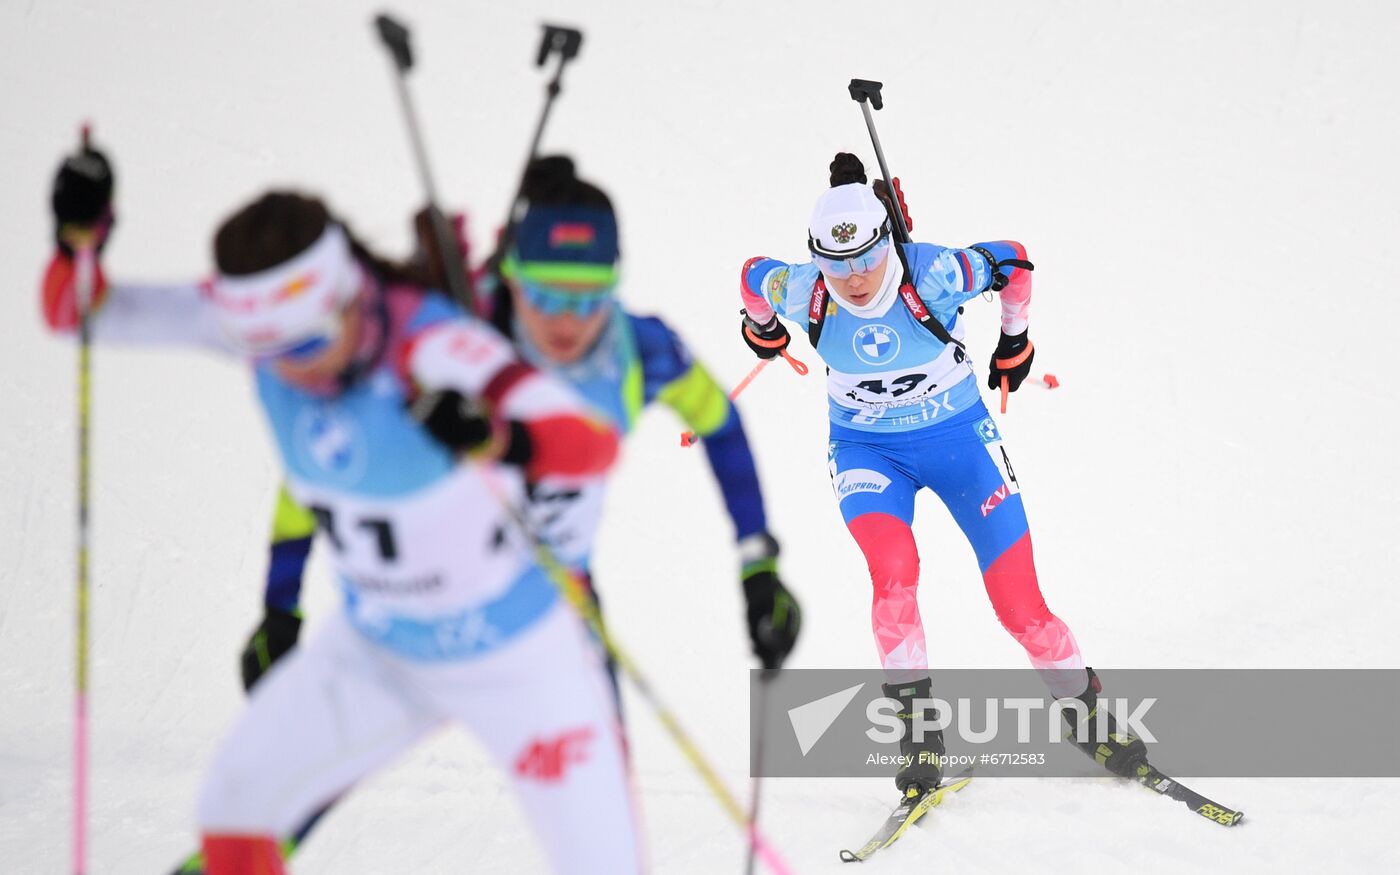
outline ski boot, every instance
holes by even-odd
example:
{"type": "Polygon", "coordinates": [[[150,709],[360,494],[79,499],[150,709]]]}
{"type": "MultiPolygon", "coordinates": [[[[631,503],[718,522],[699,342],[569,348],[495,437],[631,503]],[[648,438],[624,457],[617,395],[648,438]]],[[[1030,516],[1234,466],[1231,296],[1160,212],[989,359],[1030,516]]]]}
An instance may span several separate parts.
{"type": "Polygon", "coordinates": [[[1100,711],[1097,706],[1101,683],[1092,668],[1087,668],[1088,684],[1084,692],[1075,698],[1086,706],[1086,716],[1082,722],[1076,710],[1068,708],[1061,713],[1070,729],[1068,738],[1085,753],[1113,774],[1125,777],[1136,777],[1139,768],[1147,766],[1147,751],[1145,743],[1134,735],[1119,731],[1113,716],[1107,709],[1100,711]],[[1106,721],[1106,741],[1100,742],[1100,727],[1106,721]]]}
{"type": "MultiPolygon", "coordinates": [[[[931,698],[931,680],[926,677],[911,682],[881,685],[885,696],[900,702],[899,717],[905,728],[900,741],[901,755],[907,759],[896,775],[895,782],[904,797],[917,797],[937,789],[942,781],[941,763],[945,753],[945,747],[942,730],[924,729],[922,741],[915,741],[913,700],[931,698]]],[[[925,723],[933,723],[939,718],[936,709],[929,707],[922,712],[925,723]]]]}

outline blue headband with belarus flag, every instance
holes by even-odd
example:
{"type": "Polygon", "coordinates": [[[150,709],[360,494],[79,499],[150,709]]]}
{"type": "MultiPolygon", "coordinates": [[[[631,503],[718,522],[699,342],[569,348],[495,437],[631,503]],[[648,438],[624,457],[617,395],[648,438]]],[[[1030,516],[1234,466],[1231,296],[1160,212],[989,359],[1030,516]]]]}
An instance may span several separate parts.
{"type": "Polygon", "coordinates": [[[511,249],[502,264],[502,272],[507,278],[556,287],[587,289],[615,285],[617,281],[619,252],[616,218],[611,211],[590,206],[532,205],[517,228],[511,249]]]}

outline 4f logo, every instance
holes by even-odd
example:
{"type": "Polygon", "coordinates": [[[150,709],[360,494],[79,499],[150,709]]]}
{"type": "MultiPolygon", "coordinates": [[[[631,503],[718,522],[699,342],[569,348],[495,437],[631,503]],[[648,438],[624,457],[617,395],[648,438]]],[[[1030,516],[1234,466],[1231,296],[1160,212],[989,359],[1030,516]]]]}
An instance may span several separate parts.
{"type": "Polygon", "coordinates": [[[552,739],[536,739],[525,748],[515,762],[514,769],[517,775],[547,783],[553,783],[561,781],[569,767],[586,761],[589,754],[589,745],[593,738],[593,729],[587,726],[567,731],[552,739]]]}

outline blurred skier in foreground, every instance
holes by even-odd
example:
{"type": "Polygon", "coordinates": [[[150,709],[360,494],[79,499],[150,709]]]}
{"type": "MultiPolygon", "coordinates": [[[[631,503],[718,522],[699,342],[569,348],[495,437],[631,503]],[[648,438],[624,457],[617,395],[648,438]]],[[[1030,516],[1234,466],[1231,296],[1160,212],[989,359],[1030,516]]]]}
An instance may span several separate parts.
{"type": "MultiPolygon", "coordinates": [[[[891,240],[891,210],[902,208],[878,180],[873,191],[858,157],[840,152],[831,164],[830,187],[818,200],[809,223],[810,263],[789,264],[763,257],[750,258],[741,272],[744,340],[761,359],[775,357],[791,340],[780,318],[802,325],[827,366],[830,421],[829,468],[843,520],[866,558],[873,586],[872,626],[880,658],[890,680],[885,695],[900,701],[905,730],[900,751],[910,758],[895,780],[902,794],[912,797],[937,789],[942,778],[938,758],[945,752],[941,730],[913,740],[914,700],[931,697],[924,632],[917,602],[919,557],[911,529],[915,492],[926,487],[937,493],[973,547],[999,621],[1023,648],[1055,696],[1082,700],[1090,741],[1080,746],[1116,774],[1127,775],[1146,760],[1145,744],[1134,736],[1117,734],[1111,713],[1095,709],[1099,687],[1067,625],[1049,610],[1039,588],[1020,489],[995,422],[983,404],[963,344],[962,303],[986,292],[1000,292],[1001,336],[991,363],[988,387],[1016,391],[1029,372],[1034,351],[1027,334],[1032,268],[1020,243],[996,240],[959,250],[921,242],[902,245],[891,240]],[[1109,722],[1109,742],[1097,744],[1099,720],[1109,722]]],[[[1076,720],[1076,710],[1065,709],[1066,720],[1076,720]]]]}
{"type": "MultiPolygon", "coordinates": [[[[490,260],[475,285],[486,301],[492,323],[513,342],[524,361],[574,386],[620,433],[628,434],[645,406],[655,400],[673,409],[704,442],[707,457],[735,529],[749,635],[755,655],[765,669],[779,668],[795,644],[800,627],[800,606],[777,575],[778,542],[768,532],[761,488],[739,412],[716,382],[661,319],[630,314],[616,300],[621,258],[616,217],[606,193],[576,176],[572,160],[557,156],[538,160],[527,171],[524,193],[529,205],[506,254],[490,260]]],[[[297,644],[303,616],[299,606],[302,577],[316,527],[316,517],[283,490],[279,493],[264,598],[264,615],[241,654],[242,677],[248,690],[297,644]]],[[[596,604],[598,598],[589,566],[602,515],[607,482],[606,473],[582,477],[550,475],[526,482],[531,521],[559,559],[579,574],[596,604]]],[[[429,227],[419,220],[420,254],[414,261],[430,272],[439,264],[429,227]]],[[[283,842],[286,854],[296,851],[324,813],[322,809],[283,842]]],[[[203,872],[197,855],[176,871],[181,875],[203,872]]],[[[616,693],[616,672],[608,662],[616,693]]]]}
{"type": "MultiPolygon", "coordinates": [[[[256,688],[205,777],[197,814],[210,875],[283,872],[276,842],[333,798],[448,720],[470,727],[504,768],[555,872],[640,872],[638,845],[617,719],[598,649],[529,553],[488,480],[512,502],[523,498],[525,477],[585,477],[604,472],[617,453],[617,432],[588,416],[575,392],[520,360],[506,341],[440,296],[415,287],[361,247],[317,199],[273,191],[242,208],[222,224],[214,238],[215,278],[201,285],[153,286],[108,283],[95,272],[93,332],[101,341],[190,344],[248,360],[284,465],[290,494],[312,510],[332,550],[345,607],[256,688]]],[[[77,323],[74,247],[104,244],[112,223],[110,165],[99,152],[85,149],[60,167],[53,198],[59,248],[43,279],[43,311],[50,328],[71,333],[77,323]]]]}
{"type": "MultiPolygon", "coordinates": [[[[794,645],[801,621],[797,604],[777,575],[778,542],[768,533],[762,492],[739,412],[702,364],[693,359],[680,339],[660,318],[634,315],[621,308],[615,293],[620,271],[618,227],[611,203],[604,191],[577,177],[570,158],[556,155],[538,160],[527,171],[524,193],[529,206],[504,257],[491,259],[476,284],[494,326],[515,344],[524,361],[571,384],[623,435],[630,431],[645,406],[656,400],[671,408],[704,443],[708,460],[735,530],[748,629],[754,652],[764,668],[778,668],[794,645]]],[[[310,551],[316,518],[284,493],[279,498],[265,594],[265,615],[241,654],[244,683],[250,688],[270,665],[295,646],[301,622],[299,601],[302,573],[310,551]]],[[[592,588],[589,564],[603,509],[607,476],[543,477],[527,483],[532,521],[560,560],[577,570],[592,588]]],[[[429,230],[419,222],[421,246],[428,254],[415,260],[431,270],[437,263],[429,230]]]]}

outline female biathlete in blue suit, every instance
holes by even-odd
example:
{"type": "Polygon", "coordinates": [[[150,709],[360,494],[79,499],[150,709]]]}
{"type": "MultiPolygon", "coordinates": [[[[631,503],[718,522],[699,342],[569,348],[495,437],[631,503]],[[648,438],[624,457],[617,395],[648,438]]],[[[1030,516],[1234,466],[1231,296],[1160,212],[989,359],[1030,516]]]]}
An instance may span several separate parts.
{"type": "MultiPolygon", "coordinates": [[[[779,355],[791,339],[780,318],[802,325],[827,367],[830,426],[829,463],[833,486],[846,525],[866,557],[873,586],[872,625],[882,664],[892,680],[885,693],[902,702],[901,715],[910,721],[913,700],[930,696],[925,638],[916,597],[920,561],[911,529],[915,493],[926,486],[941,498],[973,547],[999,621],[1024,648],[1056,697],[1079,697],[1100,720],[1093,708],[1098,687],[1068,626],[1049,610],[1038,586],[1029,531],[1018,484],[995,422],[984,406],[962,340],[961,304],[987,291],[1000,292],[1003,331],[991,364],[990,387],[1016,390],[1029,372],[1034,351],[1026,331],[1032,267],[1020,243],[996,240],[959,250],[926,243],[893,244],[888,193],[872,191],[859,158],[840,152],[831,165],[831,187],[818,200],[809,225],[810,263],[790,264],[764,257],[749,259],[742,272],[743,338],[762,359],[779,355]]],[[[916,793],[936,787],[942,777],[934,754],[943,754],[942,734],[925,733],[920,745],[906,732],[902,752],[913,758],[896,779],[902,791],[916,793]]],[[[1141,741],[1113,741],[1106,764],[1113,771],[1126,770],[1145,755],[1141,741]]]]}

